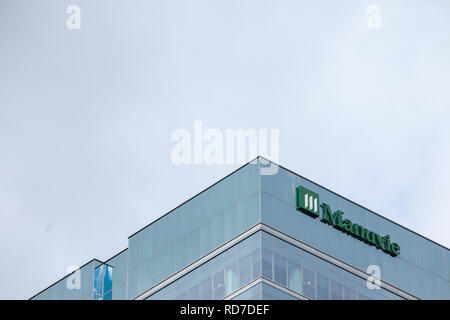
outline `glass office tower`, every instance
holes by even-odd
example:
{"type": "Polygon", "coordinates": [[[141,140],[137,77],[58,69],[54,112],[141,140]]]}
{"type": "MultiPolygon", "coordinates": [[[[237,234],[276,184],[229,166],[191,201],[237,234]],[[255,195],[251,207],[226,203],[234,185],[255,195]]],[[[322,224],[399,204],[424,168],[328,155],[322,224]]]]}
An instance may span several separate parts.
{"type": "Polygon", "coordinates": [[[280,166],[269,163],[275,170],[267,170],[268,162],[262,158],[257,158],[234,172],[129,237],[128,248],[106,261],[93,260],[36,295],[32,299],[245,299],[450,299],[450,255],[448,249],[411,231],[280,166]]]}

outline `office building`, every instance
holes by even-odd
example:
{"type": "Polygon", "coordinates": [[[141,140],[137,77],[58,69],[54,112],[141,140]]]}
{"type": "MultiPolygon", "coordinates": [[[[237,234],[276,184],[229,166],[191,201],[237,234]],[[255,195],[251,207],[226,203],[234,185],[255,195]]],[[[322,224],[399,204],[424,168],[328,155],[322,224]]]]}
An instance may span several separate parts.
{"type": "Polygon", "coordinates": [[[93,260],[38,294],[31,299],[297,299],[450,299],[450,255],[448,249],[285,168],[276,166],[276,174],[266,174],[268,164],[264,158],[257,158],[130,236],[127,248],[106,261],[93,260]]]}

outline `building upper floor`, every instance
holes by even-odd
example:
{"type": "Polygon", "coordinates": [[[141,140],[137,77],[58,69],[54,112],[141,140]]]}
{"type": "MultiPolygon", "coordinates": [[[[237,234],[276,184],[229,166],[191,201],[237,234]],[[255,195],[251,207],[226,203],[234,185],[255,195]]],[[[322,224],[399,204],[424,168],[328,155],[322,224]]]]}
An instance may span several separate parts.
{"type": "Polygon", "coordinates": [[[380,276],[383,281],[420,299],[450,299],[450,255],[448,249],[287,169],[258,157],[208,188],[130,236],[128,240],[128,248],[104,262],[93,260],[78,270],[78,276],[82,282],[82,290],[70,289],[75,273],[63,279],[36,295],[31,299],[135,299],[168,278],[233,240],[257,225],[267,226],[290,238],[361,271],[367,274],[369,266],[377,266],[381,272],[380,276]],[[373,237],[373,242],[344,230],[342,224],[344,220],[360,226],[373,237]],[[397,256],[384,250],[387,234],[391,247],[395,242],[399,247],[397,256]],[[329,208],[329,221],[324,221],[322,215],[329,208]],[[299,187],[310,192],[304,200],[299,187]],[[340,219],[341,225],[336,221],[340,219]]]}

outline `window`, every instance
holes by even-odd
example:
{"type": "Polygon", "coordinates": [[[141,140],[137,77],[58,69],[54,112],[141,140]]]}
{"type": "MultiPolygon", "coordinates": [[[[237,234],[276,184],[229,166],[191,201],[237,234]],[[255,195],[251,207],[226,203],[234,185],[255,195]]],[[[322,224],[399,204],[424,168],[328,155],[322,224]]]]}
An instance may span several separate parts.
{"type": "Polygon", "coordinates": [[[372,299],[360,293],[359,294],[359,300],[372,300],[372,299]]]}
{"type": "Polygon", "coordinates": [[[239,278],[238,265],[237,261],[235,261],[228,265],[225,269],[226,270],[225,277],[225,296],[227,296],[233,292],[239,289],[239,278]]]}
{"type": "Polygon", "coordinates": [[[328,300],[329,298],[329,279],[326,277],[318,273],[317,274],[317,298],[320,300],[328,300]]]}
{"type": "Polygon", "coordinates": [[[195,300],[199,299],[199,285],[198,285],[191,287],[188,291],[188,298],[194,300],[195,300]]]}
{"type": "Polygon", "coordinates": [[[240,259],[239,262],[239,268],[240,272],[239,273],[239,278],[240,288],[251,281],[251,258],[250,254],[248,254],[240,259]]]}
{"type": "Polygon", "coordinates": [[[355,290],[345,287],[344,288],[344,298],[347,300],[357,300],[357,292],[355,290]]]}
{"type": "Polygon", "coordinates": [[[287,262],[285,258],[276,254],[274,254],[274,274],[275,282],[276,282],[284,286],[288,285],[287,284],[287,262]]]}
{"type": "Polygon", "coordinates": [[[102,278],[103,272],[103,265],[101,265],[97,267],[94,272],[94,300],[98,300],[102,298],[103,294],[103,282],[102,278]]]}
{"type": "Polygon", "coordinates": [[[312,271],[306,268],[303,268],[303,294],[311,299],[315,299],[315,288],[316,284],[315,279],[315,272],[312,271]]]}
{"type": "Polygon", "coordinates": [[[261,276],[261,253],[260,249],[256,249],[258,250],[254,250],[251,254],[252,264],[252,280],[257,278],[261,276]]]}
{"type": "Polygon", "coordinates": [[[211,276],[209,276],[209,277],[200,282],[199,289],[200,287],[200,299],[204,300],[208,300],[212,298],[212,285],[211,276]]]}
{"type": "Polygon", "coordinates": [[[261,244],[260,237],[261,233],[256,233],[241,242],[198,267],[184,276],[158,291],[148,298],[152,300],[167,299],[175,299],[181,292],[186,293],[186,299],[222,299],[259,277],[261,273],[261,253],[260,248],[261,244]],[[189,290],[194,287],[197,289],[189,290]]]}
{"type": "Polygon", "coordinates": [[[343,298],[343,285],[335,281],[331,280],[331,299],[336,300],[342,300],[343,298]]]}
{"type": "Polygon", "coordinates": [[[225,291],[224,274],[224,269],[223,269],[213,275],[213,286],[212,290],[213,294],[213,299],[221,299],[226,296],[225,295],[225,291]]]}
{"type": "Polygon", "coordinates": [[[176,296],[175,300],[187,300],[187,294],[188,293],[184,292],[182,293],[177,296],[176,296]]]}
{"type": "Polygon", "coordinates": [[[110,265],[103,264],[99,266],[94,270],[94,300],[112,300],[112,275],[113,269],[110,265]]]}

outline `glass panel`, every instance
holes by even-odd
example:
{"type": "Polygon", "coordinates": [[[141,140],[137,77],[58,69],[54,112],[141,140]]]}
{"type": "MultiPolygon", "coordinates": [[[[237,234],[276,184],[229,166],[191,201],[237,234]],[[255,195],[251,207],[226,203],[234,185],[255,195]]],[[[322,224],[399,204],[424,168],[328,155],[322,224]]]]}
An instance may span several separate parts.
{"type": "Polygon", "coordinates": [[[297,300],[296,298],[276,288],[275,288],[268,284],[264,283],[262,283],[262,299],[265,300],[297,300]]]}
{"type": "Polygon", "coordinates": [[[103,265],[97,267],[94,272],[94,298],[95,300],[100,299],[103,295],[103,265]]]}
{"type": "Polygon", "coordinates": [[[247,254],[239,260],[239,267],[240,271],[239,278],[240,284],[239,284],[241,287],[250,282],[252,277],[251,270],[251,255],[247,254]]]}
{"type": "Polygon", "coordinates": [[[200,299],[205,300],[213,299],[212,298],[212,279],[210,275],[209,277],[208,277],[200,282],[200,299]]]}
{"type": "MultiPolygon", "coordinates": [[[[153,260],[154,256],[169,246],[175,246],[175,259],[174,266],[151,275],[152,280],[149,285],[154,286],[168,276],[192,263],[254,225],[259,222],[259,198],[258,189],[259,185],[258,166],[253,164],[245,166],[223,180],[214,185],[187,202],[130,237],[129,242],[130,253],[129,262],[130,272],[136,266],[148,259],[153,260]]],[[[135,296],[150,288],[138,283],[128,284],[130,296],[135,296]]],[[[129,280],[138,281],[136,277],[128,276],[129,280]]]]}
{"type": "Polygon", "coordinates": [[[311,299],[315,299],[315,272],[312,271],[306,268],[303,268],[303,294],[311,299]]]}
{"type": "Polygon", "coordinates": [[[238,265],[237,261],[234,261],[229,264],[225,269],[226,285],[225,295],[227,296],[239,289],[239,275],[240,273],[238,269],[238,265]]]}
{"type": "Polygon", "coordinates": [[[342,300],[343,298],[343,289],[342,284],[336,282],[332,280],[331,281],[331,299],[336,300],[342,300]]]}
{"type": "MultiPolygon", "coordinates": [[[[449,288],[449,272],[448,249],[430,241],[358,205],[339,196],[334,193],[280,167],[279,172],[272,176],[261,176],[261,219],[263,223],[351,265],[365,272],[370,265],[380,266],[383,279],[387,282],[422,299],[443,298],[450,299],[450,289],[442,291],[445,287],[449,288]],[[344,212],[343,218],[348,219],[365,227],[376,233],[381,237],[389,235],[391,243],[396,241],[400,246],[400,255],[395,257],[388,254],[374,246],[362,241],[305,214],[296,209],[295,200],[295,189],[298,184],[318,194],[320,203],[328,203],[332,211],[340,210],[344,212]]],[[[263,250],[263,275],[269,279],[277,280],[274,271],[278,266],[270,255],[263,250]],[[270,263],[274,264],[270,270],[270,263]]],[[[386,298],[386,292],[366,292],[361,288],[362,296],[373,299],[386,298]]],[[[303,285],[289,279],[291,271],[287,273],[287,286],[294,288],[296,292],[303,291],[303,285]]],[[[335,290],[336,299],[341,299],[345,297],[345,289],[335,285],[335,290]]],[[[310,287],[305,286],[310,295],[313,291],[310,287]]],[[[292,271],[292,274],[296,273],[299,279],[298,271],[292,271]]],[[[335,280],[342,285],[341,280],[335,280]]],[[[284,284],[284,280],[279,281],[284,284]]]]}
{"type": "Polygon", "coordinates": [[[261,300],[262,298],[262,283],[258,283],[232,299],[233,300],[261,300]]]}
{"type": "Polygon", "coordinates": [[[317,274],[317,299],[322,300],[328,300],[330,296],[329,295],[329,279],[326,277],[318,273],[317,274]]]}
{"type": "Polygon", "coordinates": [[[357,292],[355,290],[345,287],[344,290],[344,298],[347,300],[357,300],[357,292]]]}
{"type": "Polygon", "coordinates": [[[255,279],[261,276],[261,252],[258,248],[258,250],[254,250],[251,254],[252,264],[252,279],[255,279]]]}
{"type": "Polygon", "coordinates": [[[216,299],[222,299],[225,295],[225,273],[223,269],[213,275],[213,289],[212,287],[213,293],[213,298],[216,299]]]}
{"type": "Polygon", "coordinates": [[[103,300],[112,300],[112,292],[110,292],[108,293],[103,296],[103,300]]]}
{"type": "Polygon", "coordinates": [[[357,299],[355,293],[359,292],[365,297],[373,299],[400,299],[398,296],[384,289],[376,290],[369,290],[366,285],[366,280],[361,278],[311,254],[280,239],[263,232],[262,235],[262,250],[263,276],[269,279],[273,276],[273,281],[311,299],[334,299],[339,300],[344,299],[344,291],[346,299],[357,299]]]}
{"type": "Polygon", "coordinates": [[[175,270],[177,271],[183,268],[186,264],[187,258],[186,260],[187,248],[187,239],[188,238],[185,237],[178,239],[175,244],[175,270]]]}
{"type": "Polygon", "coordinates": [[[182,297],[185,299],[222,299],[259,277],[260,273],[260,252],[261,243],[260,236],[260,231],[247,238],[210,260],[206,262],[194,270],[160,290],[148,299],[172,299],[182,297]]]}
{"type": "Polygon", "coordinates": [[[111,266],[107,265],[105,265],[105,269],[103,289],[104,295],[112,290],[113,268],[111,266]]]}
{"type": "Polygon", "coordinates": [[[268,279],[273,279],[272,273],[273,269],[272,262],[272,252],[268,250],[264,249],[262,251],[262,275],[268,279]]]}
{"type": "Polygon", "coordinates": [[[285,286],[286,286],[287,282],[287,262],[285,258],[275,254],[274,257],[275,261],[274,270],[274,276],[275,282],[276,282],[285,286]]]}

